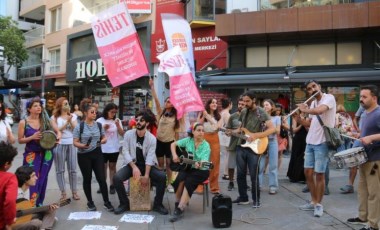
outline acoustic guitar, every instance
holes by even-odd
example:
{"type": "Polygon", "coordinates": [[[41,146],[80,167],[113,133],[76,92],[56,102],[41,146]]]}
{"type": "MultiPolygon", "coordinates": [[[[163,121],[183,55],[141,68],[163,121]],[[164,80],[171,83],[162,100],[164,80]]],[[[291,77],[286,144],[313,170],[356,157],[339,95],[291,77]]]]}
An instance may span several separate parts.
{"type": "Polygon", "coordinates": [[[230,135],[233,136],[237,137],[246,141],[245,143],[240,146],[242,147],[249,148],[255,153],[259,155],[263,154],[266,150],[269,142],[268,137],[259,138],[251,142],[247,141],[251,132],[250,132],[245,128],[241,128],[241,129],[244,133],[245,134],[241,134],[233,132],[228,132],[228,131],[227,129],[223,128],[219,128],[219,131],[226,132],[230,135]]]}
{"type": "MultiPolygon", "coordinates": [[[[15,201],[17,202],[16,207],[16,222],[11,226],[13,227],[17,225],[26,223],[32,220],[33,216],[33,214],[47,211],[50,209],[50,205],[38,207],[33,207],[30,201],[26,199],[22,198],[15,201]]],[[[60,207],[67,205],[72,201],[69,197],[68,199],[62,200],[58,203],[54,203],[60,207]]]]}
{"type": "Polygon", "coordinates": [[[201,168],[206,169],[213,169],[214,166],[212,162],[201,161],[197,161],[193,160],[194,158],[193,154],[191,153],[189,153],[185,150],[177,146],[176,148],[176,152],[179,158],[180,162],[177,163],[173,162],[173,159],[171,159],[170,167],[172,171],[183,171],[190,170],[195,163],[199,163],[201,168]]]}

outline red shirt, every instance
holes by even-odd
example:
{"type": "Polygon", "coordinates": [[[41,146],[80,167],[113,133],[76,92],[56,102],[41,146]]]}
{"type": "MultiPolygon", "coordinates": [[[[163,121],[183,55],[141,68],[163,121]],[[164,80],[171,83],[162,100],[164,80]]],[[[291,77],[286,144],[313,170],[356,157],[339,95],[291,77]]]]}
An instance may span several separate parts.
{"type": "Polygon", "coordinates": [[[12,173],[11,173],[0,171],[0,229],[4,229],[6,225],[10,225],[14,223],[14,220],[16,216],[16,202],[17,196],[18,182],[16,176],[12,173]]]}

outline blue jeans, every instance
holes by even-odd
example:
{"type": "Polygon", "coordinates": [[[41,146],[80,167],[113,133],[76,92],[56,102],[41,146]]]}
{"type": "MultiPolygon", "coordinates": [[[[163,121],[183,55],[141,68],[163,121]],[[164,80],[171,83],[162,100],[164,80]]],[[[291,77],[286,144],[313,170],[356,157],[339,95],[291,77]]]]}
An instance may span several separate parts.
{"type": "Polygon", "coordinates": [[[268,174],[269,178],[269,188],[273,188],[278,189],[278,145],[277,138],[272,138],[274,139],[269,139],[268,150],[267,149],[268,153],[267,156],[262,157],[262,158],[260,162],[260,170],[259,174],[260,188],[263,184],[263,176],[265,168],[265,158],[268,157],[269,163],[269,170],[268,174]]]}
{"type": "Polygon", "coordinates": [[[337,148],[337,152],[343,151],[348,149],[351,148],[352,143],[351,139],[344,137],[343,140],[343,144],[337,148]]]}
{"type": "Polygon", "coordinates": [[[326,169],[327,166],[328,168],[329,156],[329,149],[326,142],[317,145],[309,144],[306,145],[305,153],[305,157],[304,168],[313,168],[315,173],[325,173],[326,169]]]}
{"type": "Polygon", "coordinates": [[[258,175],[259,173],[259,162],[262,156],[255,154],[252,150],[248,148],[244,148],[238,145],[236,149],[237,153],[236,155],[237,171],[237,180],[239,196],[241,200],[248,200],[247,189],[247,179],[246,181],[247,173],[247,166],[249,171],[251,179],[252,184],[251,189],[252,195],[252,199],[257,202],[261,201],[260,200],[260,195],[258,175]]]}

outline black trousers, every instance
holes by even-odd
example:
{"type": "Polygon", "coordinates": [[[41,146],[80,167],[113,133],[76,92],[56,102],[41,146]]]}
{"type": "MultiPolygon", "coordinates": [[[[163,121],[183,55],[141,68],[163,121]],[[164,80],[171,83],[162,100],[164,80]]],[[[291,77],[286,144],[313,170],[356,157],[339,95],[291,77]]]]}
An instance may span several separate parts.
{"type": "Polygon", "coordinates": [[[88,201],[93,201],[92,196],[91,190],[92,170],[94,173],[100,188],[104,202],[109,202],[108,192],[105,175],[104,166],[104,162],[102,154],[100,147],[99,147],[90,152],[78,154],[78,164],[82,174],[83,178],[83,187],[85,195],[88,201]]]}
{"type": "MultiPolygon", "coordinates": [[[[131,167],[127,165],[118,170],[113,179],[114,186],[117,193],[120,201],[120,205],[129,205],[129,200],[127,196],[123,182],[127,180],[133,176],[133,171],[131,167]]],[[[158,205],[162,204],[163,198],[165,192],[166,184],[166,174],[162,171],[153,166],[152,165],[149,176],[152,185],[156,187],[156,195],[154,201],[154,205],[158,205]]],[[[144,175],[145,171],[145,166],[138,166],[142,175],[144,175]]]]}

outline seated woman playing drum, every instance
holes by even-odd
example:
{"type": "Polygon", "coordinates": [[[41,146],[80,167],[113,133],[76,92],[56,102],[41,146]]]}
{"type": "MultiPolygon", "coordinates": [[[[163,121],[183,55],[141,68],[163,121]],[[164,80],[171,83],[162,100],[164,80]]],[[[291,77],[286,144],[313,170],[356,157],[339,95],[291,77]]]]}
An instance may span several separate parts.
{"type": "Polygon", "coordinates": [[[210,146],[208,142],[204,140],[204,130],[203,124],[199,123],[194,123],[191,128],[191,132],[189,133],[189,137],[176,141],[171,144],[171,149],[173,161],[177,163],[181,161],[176,151],[176,147],[183,147],[187,152],[192,153],[196,162],[190,170],[184,171],[180,171],[177,177],[173,183],[174,188],[176,197],[175,208],[173,215],[170,219],[171,222],[174,222],[183,217],[184,210],[192,195],[197,186],[205,181],[209,177],[209,173],[208,169],[202,168],[200,162],[209,161],[210,153],[210,146]]]}

